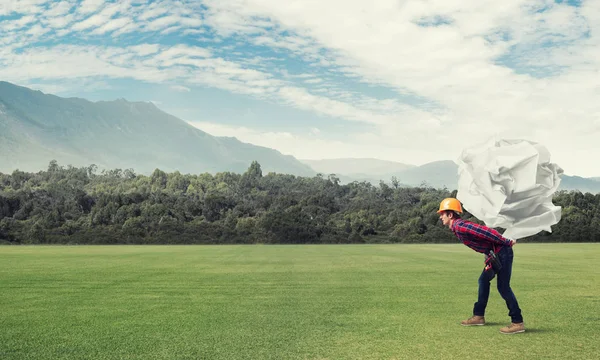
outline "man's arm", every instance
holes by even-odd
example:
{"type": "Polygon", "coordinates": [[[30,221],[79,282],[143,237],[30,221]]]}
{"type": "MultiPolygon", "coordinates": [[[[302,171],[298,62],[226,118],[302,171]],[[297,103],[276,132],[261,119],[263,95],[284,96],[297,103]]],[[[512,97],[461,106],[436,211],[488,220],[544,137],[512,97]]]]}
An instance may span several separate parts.
{"type": "Polygon", "coordinates": [[[461,230],[477,237],[486,241],[502,245],[508,246],[512,246],[515,242],[504,237],[496,230],[480,224],[472,223],[461,225],[461,230]]]}

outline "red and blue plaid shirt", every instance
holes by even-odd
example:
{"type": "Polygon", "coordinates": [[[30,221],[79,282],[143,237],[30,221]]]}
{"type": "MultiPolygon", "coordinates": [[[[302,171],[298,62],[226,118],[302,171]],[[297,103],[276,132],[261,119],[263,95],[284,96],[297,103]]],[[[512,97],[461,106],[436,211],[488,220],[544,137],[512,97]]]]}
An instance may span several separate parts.
{"type": "Polygon", "coordinates": [[[492,249],[496,248],[500,249],[500,246],[510,246],[510,240],[504,237],[497,231],[486,226],[462,219],[456,219],[452,224],[451,229],[464,244],[474,250],[474,251],[486,254],[492,249]],[[495,245],[501,245],[499,246],[493,246],[495,245]]]}

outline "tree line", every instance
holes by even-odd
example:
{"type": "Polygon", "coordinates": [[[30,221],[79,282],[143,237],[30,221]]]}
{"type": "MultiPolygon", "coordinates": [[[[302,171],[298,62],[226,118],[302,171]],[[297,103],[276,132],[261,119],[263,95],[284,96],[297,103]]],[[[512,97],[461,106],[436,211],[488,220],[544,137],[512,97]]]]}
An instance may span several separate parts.
{"type": "MultiPolygon", "coordinates": [[[[21,244],[262,244],[377,243],[450,243],[458,241],[449,230],[442,227],[436,212],[442,198],[456,195],[456,190],[438,189],[427,186],[403,187],[394,177],[389,184],[382,181],[377,186],[367,182],[341,183],[335,175],[304,177],[273,173],[263,174],[259,163],[253,162],[244,174],[228,172],[195,174],[167,173],[157,168],[150,176],[137,174],[131,169],[118,169],[98,171],[95,165],[85,167],[61,166],[53,160],[47,170],[34,173],[16,170],[9,174],[0,174],[0,243],[21,244]]],[[[561,221],[552,228],[552,233],[545,232],[523,239],[529,242],[600,242],[600,195],[575,191],[559,191],[554,194],[553,203],[563,208],[561,221]]],[[[467,212],[464,218],[480,223],[467,212]]]]}

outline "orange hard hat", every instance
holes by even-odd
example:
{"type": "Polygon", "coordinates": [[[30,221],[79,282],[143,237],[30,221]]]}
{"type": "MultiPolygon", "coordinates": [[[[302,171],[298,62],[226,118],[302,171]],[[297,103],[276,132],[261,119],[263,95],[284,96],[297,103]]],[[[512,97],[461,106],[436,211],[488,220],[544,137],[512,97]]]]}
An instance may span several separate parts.
{"type": "Polygon", "coordinates": [[[441,213],[443,211],[454,211],[460,213],[464,212],[463,211],[460,201],[454,198],[445,198],[440,204],[439,211],[438,209],[437,213],[441,213]]]}

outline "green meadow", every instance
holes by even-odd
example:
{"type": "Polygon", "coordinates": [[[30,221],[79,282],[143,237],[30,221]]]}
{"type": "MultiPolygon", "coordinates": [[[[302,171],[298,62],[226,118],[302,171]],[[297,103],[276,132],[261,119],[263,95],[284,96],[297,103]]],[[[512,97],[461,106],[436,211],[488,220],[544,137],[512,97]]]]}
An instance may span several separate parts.
{"type": "Polygon", "coordinates": [[[436,245],[297,245],[194,246],[0,246],[0,359],[398,359],[591,359],[600,357],[600,244],[529,244],[524,241],[515,246],[512,286],[522,308],[526,327],[526,333],[511,335],[499,334],[499,328],[509,323],[508,310],[493,284],[486,316],[487,326],[463,327],[458,322],[470,316],[477,292],[477,280],[483,266],[483,256],[460,244],[436,245]]]}

